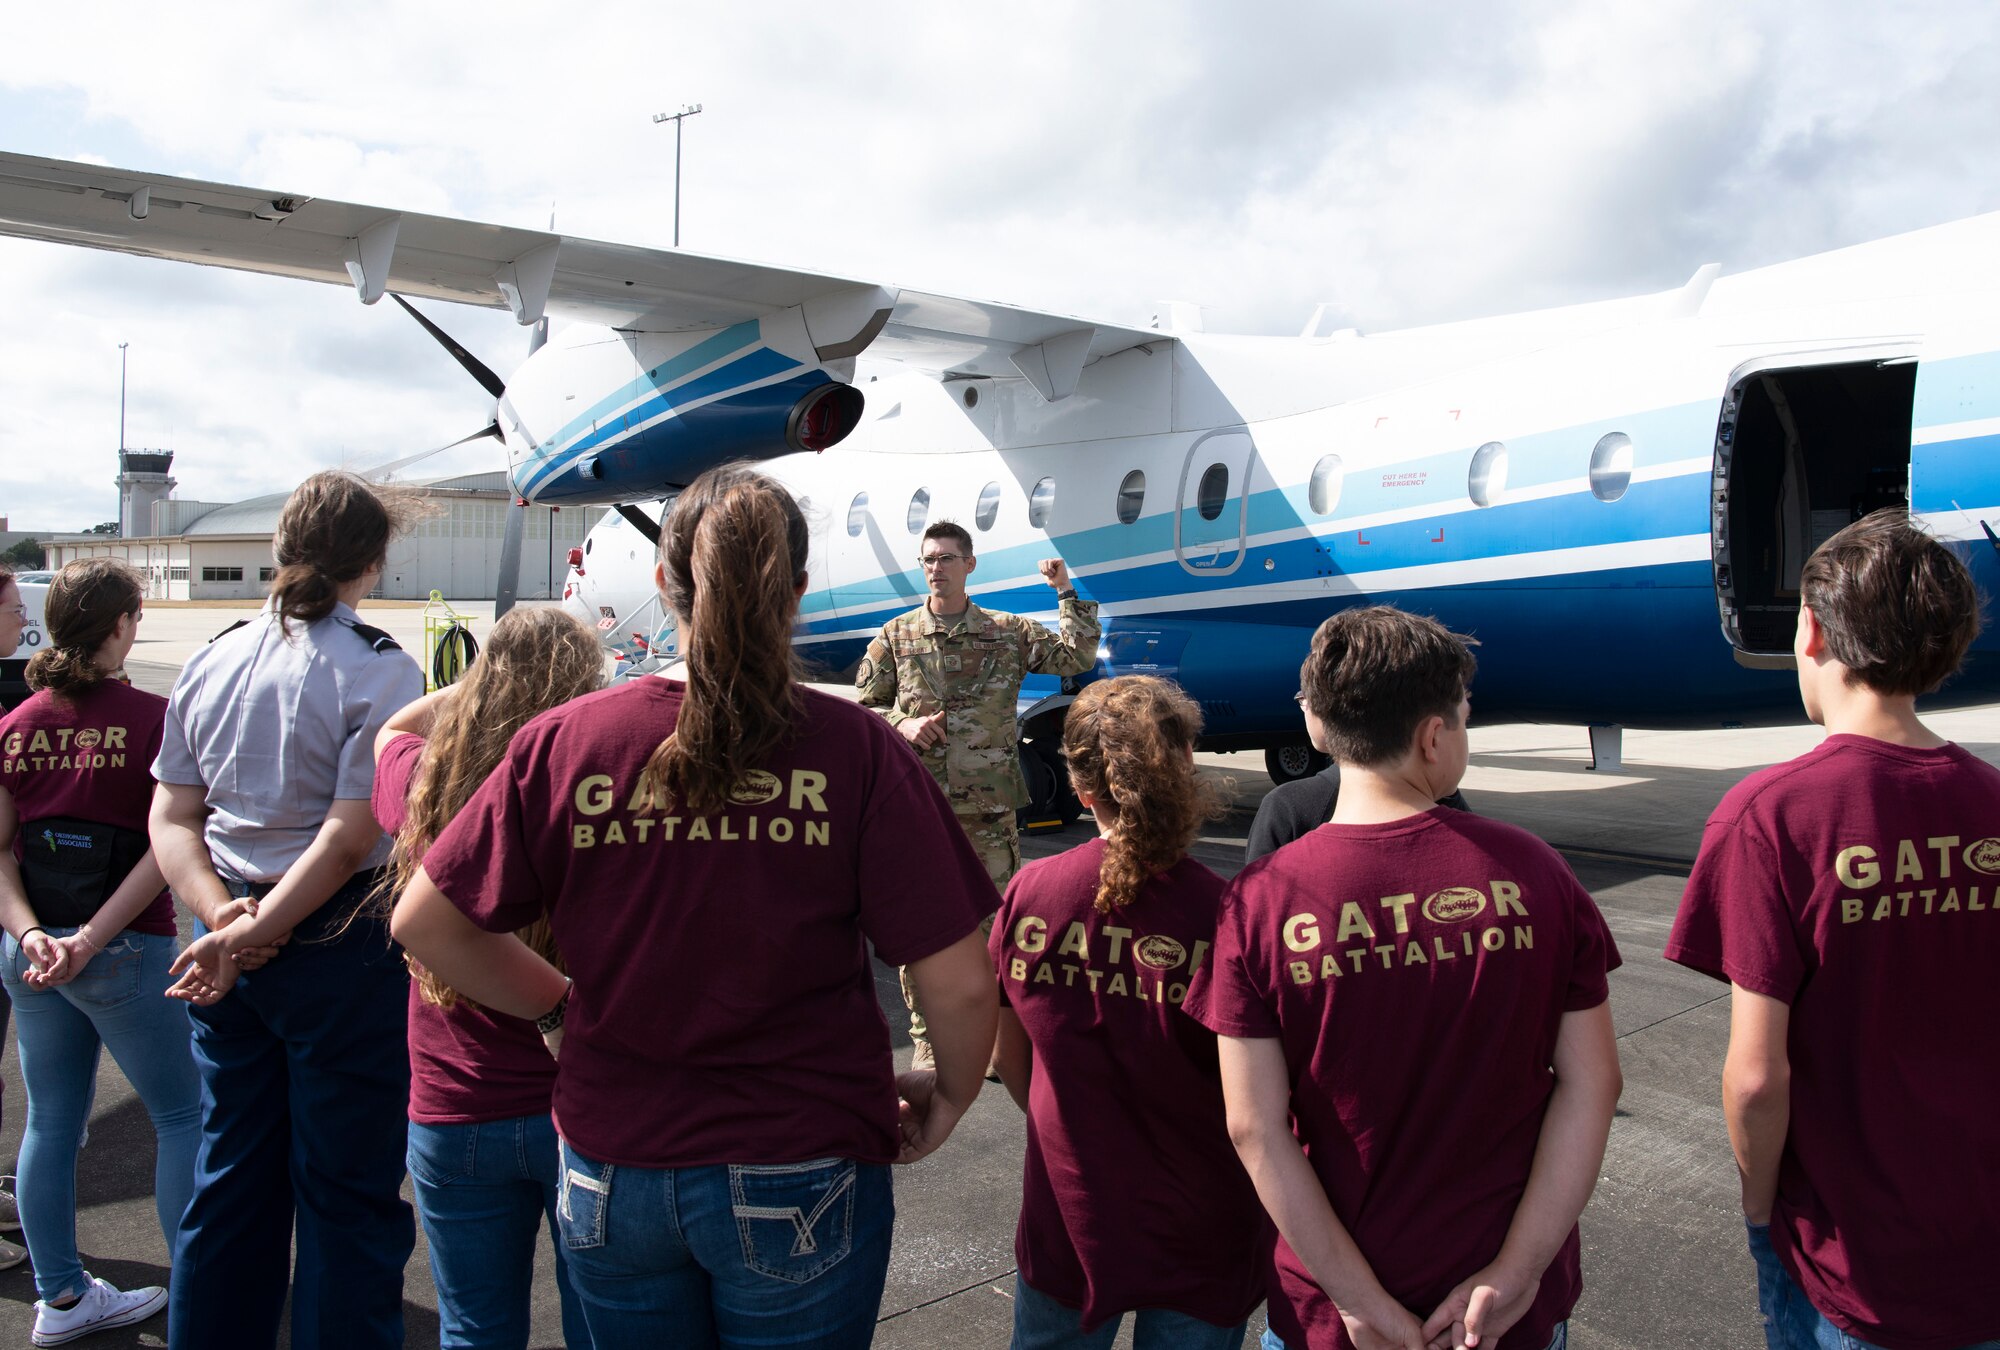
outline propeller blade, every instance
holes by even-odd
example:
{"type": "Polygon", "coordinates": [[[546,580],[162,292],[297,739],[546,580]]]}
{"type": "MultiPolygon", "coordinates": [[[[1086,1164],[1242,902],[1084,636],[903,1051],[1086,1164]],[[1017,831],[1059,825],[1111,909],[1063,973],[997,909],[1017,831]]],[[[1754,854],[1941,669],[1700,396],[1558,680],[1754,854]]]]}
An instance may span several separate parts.
{"type": "Polygon", "coordinates": [[[413,306],[402,295],[391,292],[391,297],[423,327],[495,399],[499,399],[505,392],[505,383],[499,376],[413,306]]]}
{"type": "Polygon", "coordinates": [[[483,438],[501,438],[502,432],[497,419],[480,430],[445,445],[381,464],[361,472],[360,476],[369,481],[381,481],[401,469],[443,452],[483,438]]]}
{"type": "Polygon", "coordinates": [[[510,503],[505,517],[502,544],[496,586],[494,616],[496,620],[510,610],[516,604],[525,521],[527,507],[524,499],[516,495],[510,503]]]}

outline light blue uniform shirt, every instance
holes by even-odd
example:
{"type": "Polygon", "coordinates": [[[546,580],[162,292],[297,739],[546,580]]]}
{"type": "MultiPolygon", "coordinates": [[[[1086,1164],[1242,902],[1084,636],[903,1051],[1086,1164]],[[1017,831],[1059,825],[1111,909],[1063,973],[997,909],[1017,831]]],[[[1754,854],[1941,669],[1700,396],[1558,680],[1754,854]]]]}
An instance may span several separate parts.
{"type": "MultiPolygon", "coordinates": [[[[216,639],[188,660],[172,691],[154,777],[158,782],[205,788],[209,810],[204,836],[218,871],[246,882],[275,882],[306,852],[337,800],[367,800],[373,790],[375,737],[389,716],[424,693],[424,678],[411,656],[397,649],[378,652],[350,626],[359,621],[353,609],[338,603],[329,617],[307,625],[291,623],[289,641],[268,608],[245,626],[216,639]]],[[[393,841],[385,837],[369,855],[367,868],[386,862],[393,841]]]]}

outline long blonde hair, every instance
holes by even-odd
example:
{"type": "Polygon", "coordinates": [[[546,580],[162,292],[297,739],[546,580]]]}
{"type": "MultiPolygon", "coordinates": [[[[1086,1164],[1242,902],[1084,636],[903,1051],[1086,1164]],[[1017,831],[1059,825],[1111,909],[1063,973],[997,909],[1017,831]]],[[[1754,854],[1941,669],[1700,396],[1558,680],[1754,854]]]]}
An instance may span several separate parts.
{"type": "MultiPolygon", "coordinates": [[[[396,835],[384,886],[388,898],[401,894],[420,867],[423,853],[501,761],[515,732],[532,717],[602,685],[604,656],[595,636],[561,609],[513,609],[493,625],[487,644],[435,718],[411,786],[404,824],[396,835]]],[[[424,1000],[445,1009],[461,996],[413,960],[409,963],[424,1000]]],[[[551,963],[562,966],[545,918],[520,931],[521,940],[551,963]]]]}

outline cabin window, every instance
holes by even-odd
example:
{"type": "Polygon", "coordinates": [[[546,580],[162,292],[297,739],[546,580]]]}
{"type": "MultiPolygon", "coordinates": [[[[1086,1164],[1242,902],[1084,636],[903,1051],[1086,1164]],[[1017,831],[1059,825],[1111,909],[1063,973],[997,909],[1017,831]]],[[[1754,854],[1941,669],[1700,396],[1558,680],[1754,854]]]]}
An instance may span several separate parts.
{"type": "Polygon", "coordinates": [[[927,523],[930,503],[930,494],[927,488],[919,488],[912,496],[907,512],[906,523],[909,532],[914,535],[921,533],[927,523]]]}
{"type": "Polygon", "coordinates": [[[1137,521],[1142,513],[1146,486],[1145,476],[1142,470],[1133,470],[1125,476],[1119,488],[1116,503],[1116,514],[1119,521],[1128,525],[1137,521]]]}
{"type": "Polygon", "coordinates": [[[1591,492],[1601,501],[1612,502],[1622,497],[1629,487],[1634,456],[1633,443],[1628,435],[1613,431],[1599,439],[1594,448],[1589,463],[1588,475],[1591,492]]]}
{"type": "Polygon", "coordinates": [[[869,502],[868,494],[864,491],[856,495],[851,503],[847,518],[847,532],[850,537],[859,537],[862,533],[866,522],[869,502]]]}
{"type": "Polygon", "coordinates": [[[1029,503],[1029,519],[1031,527],[1038,529],[1046,529],[1055,498],[1056,487],[1053,477],[1043,477],[1035,485],[1030,494],[1029,503]]]}
{"type": "Polygon", "coordinates": [[[1504,443],[1493,441],[1481,445],[1473,454],[1468,473],[1468,495],[1475,505],[1483,508],[1492,505],[1503,497],[1506,487],[1508,460],[1508,451],[1504,443]]]}
{"type": "Polygon", "coordinates": [[[1229,471],[1226,464],[1219,462],[1209,465],[1199,481],[1197,491],[1197,510],[1203,520],[1215,521],[1221,514],[1229,492],[1229,471]]]}
{"type": "Polygon", "coordinates": [[[996,521],[1001,495],[1001,485],[997,482],[990,482],[983,487],[977,500],[974,519],[977,528],[982,531],[990,530],[996,521]]]}
{"type": "Polygon", "coordinates": [[[1311,473],[1308,489],[1309,507],[1315,513],[1323,516],[1330,514],[1339,504],[1343,483],[1343,462],[1339,454],[1327,454],[1319,460],[1311,473]]]}

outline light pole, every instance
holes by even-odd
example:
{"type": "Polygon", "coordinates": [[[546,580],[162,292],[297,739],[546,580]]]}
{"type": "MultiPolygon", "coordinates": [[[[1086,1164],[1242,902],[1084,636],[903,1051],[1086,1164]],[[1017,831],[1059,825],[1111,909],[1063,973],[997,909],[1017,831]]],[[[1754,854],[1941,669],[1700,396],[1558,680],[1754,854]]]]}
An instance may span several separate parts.
{"type": "Polygon", "coordinates": [[[702,104],[684,105],[679,113],[657,113],[652,119],[655,124],[672,121],[676,128],[676,147],[674,193],[674,225],[673,244],[677,249],[680,243],[679,219],[681,163],[682,123],[687,118],[702,112],[702,104]]]}
{"type": "Polygon", "coordinates": [[[125,447],[126,421],[126,397],[127,343],[121,341],[118,345],[121,355],[121,389],[120,412],[120,447],[121,453],[125,447]]]}

